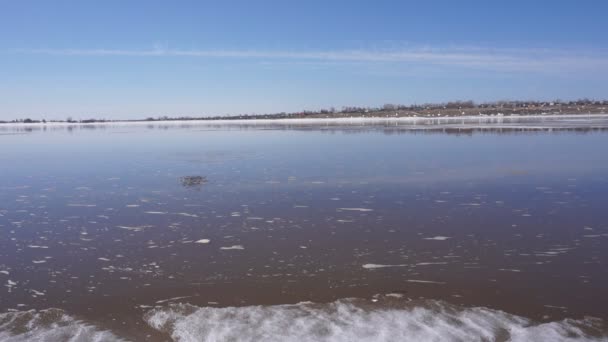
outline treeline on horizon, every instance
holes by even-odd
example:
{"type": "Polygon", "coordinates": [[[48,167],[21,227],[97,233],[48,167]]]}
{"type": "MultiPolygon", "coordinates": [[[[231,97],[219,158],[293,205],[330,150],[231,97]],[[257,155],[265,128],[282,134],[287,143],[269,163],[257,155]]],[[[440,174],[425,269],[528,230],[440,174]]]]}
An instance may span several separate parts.
{"type": "Polygon", "coordinates": [[[284,112],[269,114],[250,114],[194,117],[190,116],[182,116],[172,117],[168,116],[148,117],[144,119],[129,119],[115,120],[92,118],[88,119],[74,120],[71,116],[64,120],[37,120],[29,118],[6,121],[0,120],[0,123],[92,123],[115,122],[176,121],[199,120],[224,120],[269,119],[296,118],[313,117],[350,114],[357,114],[370,115],[398,111],[410,111],[456,110],[477,109],[491,110],[502,109],[536,109],[551,108],[565,106],[608,106],[608,100],[596,100],[584,98],[570,101],[555,100],[551,101],[501,101],[477,103],[473,101],[453,101],[442,103],[431,103],[407,105],[393,104],[385,104],[380,107],[369,107],[345,106],[338,110],[332,106],[328,109],[310,110],[288,113],[284,112]]]}

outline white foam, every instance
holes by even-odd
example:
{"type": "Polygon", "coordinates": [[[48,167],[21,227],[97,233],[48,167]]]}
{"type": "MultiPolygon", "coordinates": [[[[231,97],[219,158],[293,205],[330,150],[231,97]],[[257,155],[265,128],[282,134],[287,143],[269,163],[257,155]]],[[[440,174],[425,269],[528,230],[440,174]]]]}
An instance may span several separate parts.
{"type": "Polygon", "coordinates": [[[150,327],[169,334],[176,341],[186,342],[191,341],[350,341],[493,341],[608,341],[608,336],[593,339],[588,333],[597,333],[606,327],[600,319],[566,320],[541,324],[535,323],[525,318],[486,308],[464,308],[437,301],[408,302],[400,299],[388,298],[375,303],[362,300],[348,299],[326,304],[304,303],[289,305],[216,308],[212,307],[197,307],[186,304],[178,304],[151,310],[144,316],[150,327]]]}
{"type": "Polygon", "coordinates": [[[35,311],[35,310],[4,313],[0,314],[0,341],[10,342],[35,341],[44,342],[67,341],[124,341],[110,332],[101,330],[91,325],[78,320],[66,314],[62,310],[56,309],[47,309],[49,310],[35,311]]]}

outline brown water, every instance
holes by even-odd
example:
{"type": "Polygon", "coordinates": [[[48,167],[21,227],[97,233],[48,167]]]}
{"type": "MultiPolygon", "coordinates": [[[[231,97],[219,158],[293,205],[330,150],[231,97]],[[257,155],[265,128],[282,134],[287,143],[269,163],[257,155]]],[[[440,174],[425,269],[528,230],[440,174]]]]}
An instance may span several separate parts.
{"type": "MultiPolygon", "coordinates": [[[[78,126],[0,126],[0,284],[0,313],[0,339],[32,339],[49,333],[49,340],[60,340],[77,330],[84,334],[110,330],[106,339],[190,339],[228,339],[216,331],[218,326],[243,328],[237,339],[274,340],[268,330],[247,331],[270,317],[285,317],[267,324],[281,330],[303,315],[299,313],[347,311],[357,318],[344,324],[343,334],[324,334],[332,326],[300,336],[299,340],[348,340],[348,328],[372,326],[377,312],[410,313],[420,308],[438,317],[449,312],[459,319],[474,314],[497,320],[485,322],[493,340],[507,339],[517,328],[534,327],[553,334],[552,321],[573,336],[578,333],[599,336],[606,333],[608,293],[608,120],[602,117],[582,119],[514,119],[497,122],[473,121],[435,122],[390,121],[376,122],[361,121],[306,124],[193,123],[78,126]],[[306,301],[326,304],[283,306],[306,301]],[[65,328],[65,335],[51,334],[65,328]]],[[[410,326],[386,327],[392,336],[414,336],[410,326]]],[[[440,335],[441,339],[464,340],[483,335],[476,330],[470,335],[440,335]]],[[[396,318],[396,322],[418,322],[410,316],[396,318]]],[[[468,326],[464,319],[451,332],[468,326]]],[[[373,335],[365,339],[392,340],[373,335]]]]}

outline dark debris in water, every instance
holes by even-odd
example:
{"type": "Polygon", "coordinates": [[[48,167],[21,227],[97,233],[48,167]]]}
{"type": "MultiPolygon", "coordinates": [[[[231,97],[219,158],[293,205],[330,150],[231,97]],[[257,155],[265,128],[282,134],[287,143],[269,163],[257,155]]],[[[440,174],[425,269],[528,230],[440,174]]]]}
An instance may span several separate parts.
{"type": "Polygon", "coordinates": [[[208,182],[207,178],[204,176],[183,176],[185,177],[180,177],[180,181],[183,187],[199,187],[204,184],[208,182]]]}

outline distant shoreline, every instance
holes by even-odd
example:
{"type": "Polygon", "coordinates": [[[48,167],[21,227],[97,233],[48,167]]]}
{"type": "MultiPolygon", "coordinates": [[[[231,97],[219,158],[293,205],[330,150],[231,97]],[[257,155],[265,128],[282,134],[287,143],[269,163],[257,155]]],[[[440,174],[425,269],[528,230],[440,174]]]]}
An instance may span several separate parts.
{"type": "Polygon", "coordinates": [[[608,118],[608,113],[598,113],[586,114],[567,113],[563,114],[532,114],[522,115],[518,114],[506,115],[489,115],[485,114],[452,116],[367,116],[313,117],[267,118],[231,119],[206,119],[202,118],[192,119],[186,119],[156,120],[152,121],[144,120],[120,120],[88,122],[49,121],[45,123],[41,122],[10,122],[0,123],[0,127],[17,126],[75,126],[125,124],[134,125],[172,124],[176,125],[189,123],[194,124],[201,123],[214,124],[304,124],[341,123],[370,123],[393,122],[410,122],[434,120],[475,120],[480,119],[496,121],[521,118],[530,119],[547,119],[562,118],[566,119],[601,118],[608,118]]]}
{"type": "Polygon", "coordinates": [[[333,108],[314,111],[306,111],[291,113],[259,114],[251,114],[216,116],[189,117],[185,116],[168,117],[168,116],[151,117],[140,119],[120,119],[112,120],[100,118],[96,118],[73,120],[70,116],[65,120],[55,120],[33,119],[28,118],[8,121],[0,121],[0,124],[76,124],[141,122],[145,123],[158,122],[211,121],[247,121],[295,119],[308,119],[369,118],[377,119],[382,118],[441,118],[486,117],[558,116],[569,115],[603,115],[608,114],[608,101],[580,100],[567,102],[533,102],[517,101],[476,104],[471,101],[461,101],[438,104],[413,105],[409,106],[386,104],[380,108],[358,107],[344,107],[339,111],[333,108]]]}

